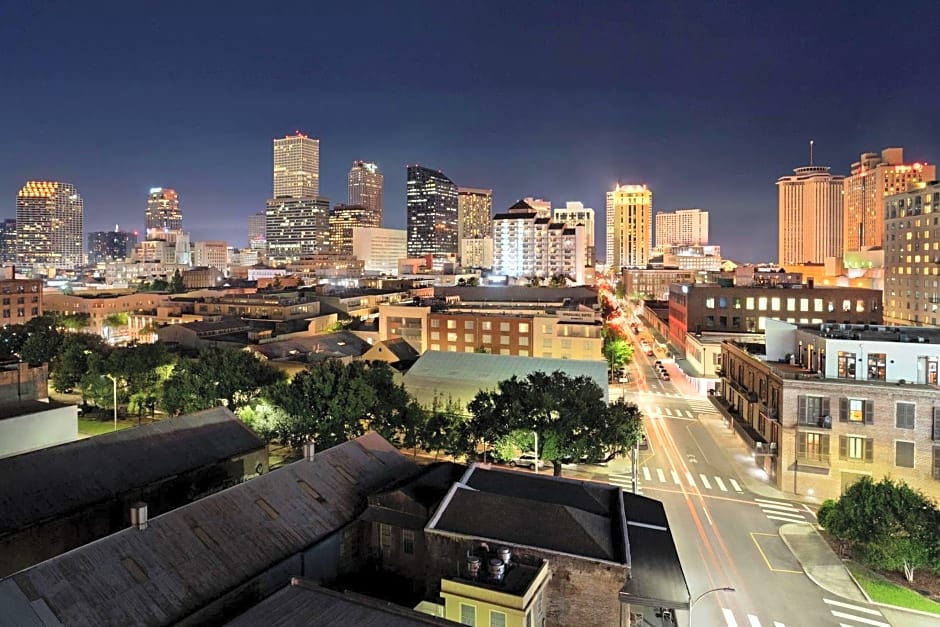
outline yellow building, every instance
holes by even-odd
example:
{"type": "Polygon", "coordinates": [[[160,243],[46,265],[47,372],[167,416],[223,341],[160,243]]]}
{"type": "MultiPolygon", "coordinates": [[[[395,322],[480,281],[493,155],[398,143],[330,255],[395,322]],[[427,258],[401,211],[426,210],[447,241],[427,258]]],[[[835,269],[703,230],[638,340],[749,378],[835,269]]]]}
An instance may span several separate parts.
{"type": "Polygon", "coordinates": [[[549,563],[544,560],[529,564],[511,560],[507,553],[506,562],[496,556],[469,555],[461,576],[441,579],[441,596],[444,600],[444,618],[466,625],[475,625],[479,627],[530,627],[544,624],[545,614],[544,592],[550,577],[549,563]]]}
{"type": "Polygon", "coordinates": [[[622,185],[618,184],[614,190],[607,192],[606,205],[607,214],[606,223],[606,262],[608,267],[617,270],[623,267],[646,267],[649,260],[652,236],[652,191],[645,185],[622,185]]]}

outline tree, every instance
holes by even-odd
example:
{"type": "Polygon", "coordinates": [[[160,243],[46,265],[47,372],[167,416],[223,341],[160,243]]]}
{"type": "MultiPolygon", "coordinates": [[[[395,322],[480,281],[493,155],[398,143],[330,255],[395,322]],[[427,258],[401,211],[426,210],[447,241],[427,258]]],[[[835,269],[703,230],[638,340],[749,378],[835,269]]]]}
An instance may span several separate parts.
{"type": "Polygon", "coordinates": [[[916,570],[940,563],[940,514],[934,501],[902,482],[896,482],[886,477],[876,483],[868,477],[864,477],[849,488],[838,501],[826,501],[819,510],[818,521],[837,540],[851,544],[864,559],[874,567],[902,571],[909,582],[913,583],[916,570]]]}
{"type": "Polygon", "coordinates": [[[182,273],[178,267],[174,272],[169,285],[169,291],[176,293],[182,293],[186,291],[186,289],[182,275],[182,273]]]}
{"type": "Polygon", "coordinates": [[[603,346],[603,354],[608,363],[609,369],[612,372],[627,364],[631,363],[634,355],[634,348],[630,343],[623,339],[609,334],[605,334],[603,346]]]}
{"type": "Polygon", "coordinates": [[[55,391],[62,393],[68,393],[81,384],[83,377],[90,371],[91,356],[104,353],[106,348],[101,337],[97,335],[78,333],[70,333],[63,336],[58,353],[50,365],[50,375],[55,391]]]}

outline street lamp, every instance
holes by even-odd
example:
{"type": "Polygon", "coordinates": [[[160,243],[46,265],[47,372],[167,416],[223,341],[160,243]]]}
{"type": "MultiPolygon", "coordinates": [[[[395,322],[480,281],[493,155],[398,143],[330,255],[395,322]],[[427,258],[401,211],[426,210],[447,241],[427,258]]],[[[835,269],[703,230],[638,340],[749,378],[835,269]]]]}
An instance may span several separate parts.
{"type": "Polygon", "coordinates": [[[112,381],[113,385],[113,405],[114,431],[118,430],[117,429],[117,420],[118,416],[117,401],[117,379],[113,376],[109,374],[102,375],[106,377],[112,381]]]}
{"type": "Polygon", "coordinates": [[[735,588],[728,586],[710,589],[700,594],[690,603],[689,610],[689,626],[692,627],[692,611],[697,602],[707,595],[713,593],[722,591],[729,592],[735,592],[735,588]]]}

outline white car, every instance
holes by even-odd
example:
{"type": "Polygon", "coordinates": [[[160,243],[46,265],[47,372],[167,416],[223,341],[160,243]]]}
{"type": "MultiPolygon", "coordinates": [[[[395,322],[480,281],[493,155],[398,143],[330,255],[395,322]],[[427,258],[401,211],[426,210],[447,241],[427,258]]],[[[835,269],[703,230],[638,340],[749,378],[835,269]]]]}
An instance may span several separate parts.
{"type": "Polygon", "coordinates": [[[515,467],[516,466],[535,469],[537,464],[539,469],[544,468],[544,461],[540,459],[537,460],[534,452],[528,452],[514,458],[509,461],[509,466],[515,467]]]}

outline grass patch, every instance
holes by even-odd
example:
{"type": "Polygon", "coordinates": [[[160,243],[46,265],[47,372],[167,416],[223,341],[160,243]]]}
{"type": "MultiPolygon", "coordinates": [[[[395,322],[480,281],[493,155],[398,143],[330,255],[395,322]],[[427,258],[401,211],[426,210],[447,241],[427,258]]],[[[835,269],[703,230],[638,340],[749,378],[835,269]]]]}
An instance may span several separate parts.
{"type": "Polygon", "coordinates": [[[900,586],[854,562],[847,562],[847,566],[852,574],[871,599],[876,602],[932,613],[940,615],[940,603],[934,602],[913,590],[900,586]]]}
{"type": "MultiPolygon", "coordinates": [[[[105,433],[110,433],[114,431],[114,425],[113,420],[102,421],[78,418],[78,430],[80,434],[90,436],[99,435],[105,433]]],[[[119,430],[127,427],[128,425],[119,421],[118,426],[119,430]]]]}

